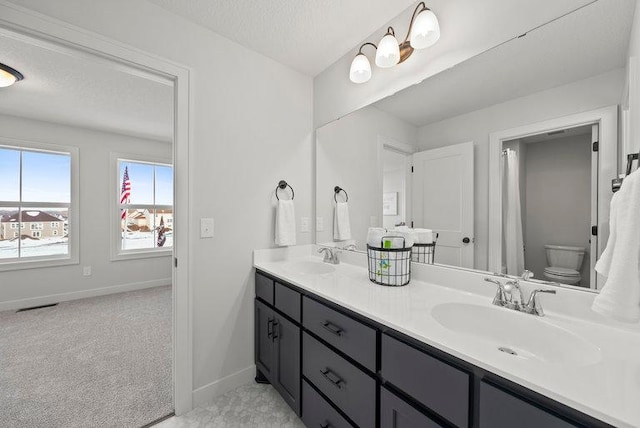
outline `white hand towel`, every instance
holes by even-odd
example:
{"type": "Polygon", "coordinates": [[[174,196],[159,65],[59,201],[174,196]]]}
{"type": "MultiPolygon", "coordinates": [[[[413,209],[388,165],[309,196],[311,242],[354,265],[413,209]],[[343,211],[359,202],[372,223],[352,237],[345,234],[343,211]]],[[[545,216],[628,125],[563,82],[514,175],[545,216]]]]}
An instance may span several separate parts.
{"type": "Polygon", "coordinates": [[[369,227],[367,235],[367,244],[373,247],[377,247],[377,248],[381,247],[381,241],[386,232],[387,231],[383,228],[369,227]]]}
{"type": "Polygon", "coordinates": [[[597,313],[624,321],[631,322],[636,322],[640,320],[640,192],[640,170],[631,174],[624,179],[621,189],[614,195],[611,202],[610,217],[610,234],[606,249],[602,254],[595,267],[596,271],[608,279],[599,295],[595,297],[592,309],[597,313]]]}
{"type": "Polygon", "coordinates": [[[296,244],[296,225],[294,205],[293,200],[279,200],[277,205],[276,212],[275,237],[275,244],[279,246],[287,246],[296,244]]]}
{"type": "Polygon", "coordinates": [[[334,240],[340,241],[347,240],[351,239],[351,229],[349,215],[348,204],[345,202],[339,202],[335,204],[334,217],[334,225],[333,236],[334,240]]]}
{"type": "Polygon", "coordinates": [[[434,239],[433,238],[433,231],[430,229],[418,228],[414,228],[416,229],[413,229],[415,236],[415,243],[422,244],[429,244],[433,243],[434,239]]]}

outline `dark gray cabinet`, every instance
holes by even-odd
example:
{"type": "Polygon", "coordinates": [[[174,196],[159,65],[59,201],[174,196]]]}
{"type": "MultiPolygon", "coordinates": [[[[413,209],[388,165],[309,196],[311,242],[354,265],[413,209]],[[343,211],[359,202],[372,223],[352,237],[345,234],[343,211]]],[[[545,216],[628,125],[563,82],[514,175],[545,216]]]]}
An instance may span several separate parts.
{"type": "MultiPolygon", "coordinates": [[[[301,384],[300,343],[301,330],[299,325],[289,320],[275,308],[256,298],[255,303],[255,361],[258,371],[269,381],[296,413],[300,416],[300,388],[301,384]]],[[[273,301],[274,282],[271,281],[271,292],[266,292],[265,284],[269,284],[266,277],[256,274],[256,287],[261,284],[263,293],[257,297],[264,297],[273,301]]],[[[294,297],[290,296],[288,302],[294,297]]],[[[296,294],[300,297],[298,293],[292,290],[296,294]]]]}
{"type": "Polygon", "coordinates": [[[613,428],[605,423],[412,338],[294,286],[290,286],[256,271],[255,330],[255,358],[257,369],[276,389],[302,419],[306,426],[316,428],[341,428],[353,425],[362,428],[433,428],[439,427],[482,428],[613,428]]]}

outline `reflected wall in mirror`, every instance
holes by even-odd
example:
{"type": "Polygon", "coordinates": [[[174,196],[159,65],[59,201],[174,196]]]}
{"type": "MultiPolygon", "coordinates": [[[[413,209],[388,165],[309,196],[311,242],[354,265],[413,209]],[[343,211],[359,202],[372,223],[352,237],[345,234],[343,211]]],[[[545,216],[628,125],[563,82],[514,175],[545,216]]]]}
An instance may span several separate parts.
{"type": "Polygon", "coordinates": [[[635,5],[634,0],[600,0],[498,46],[459,65],[317,129],[316,210],[325,227],[317,230],[316,243],[355,244],[358,251],[365,250],[368,226],[391,228],[403,223],[409,226],[430,228],[439,234],[435,255],[435,263],[507,274],[506,256],[503,264],[502,221],[502,150],[512,145],[528,149],[519,160],[523,246],[522,267],[511,271],[519,276],[527,269],[534,272],[534,278],[556,282],[559,277],[545,268],[560,267],[547,259],[548,246],[584,248],[582,263],[571,270],[579,272],[580,281],[572,284],[596,289],[593,264],[606,245],[610,181],[617,174],[617,129],[598,129],[600,164],[591,165],[591,145],[591,126],[601,119],[560,125],[552,129],[541,128],[545,123],[609,107],[614,113],[623,100],[630,29],[635,5]],[[352,236],[349,242],[334,240],[331,232],[334,204],[332,188],[337,184],[348,190],[352,236]],[[397,193],[397,215],[383,215],[384,198],[386,193],[397,193]],[[499,132],[530,126],[530,133],[507,138],[499,132]],[[561,229],[566,236],[553,229],[573,217],[571,225],[561,229]],[[598,239],[591,238],[591,226],[598,226],[598,239]],[[553,201],[564,195],[565,208],[553,201]],[[504,136],[493,149],[493,136],[504,136]],[[565,128],[565,134],[546,135],[565,128]]]}

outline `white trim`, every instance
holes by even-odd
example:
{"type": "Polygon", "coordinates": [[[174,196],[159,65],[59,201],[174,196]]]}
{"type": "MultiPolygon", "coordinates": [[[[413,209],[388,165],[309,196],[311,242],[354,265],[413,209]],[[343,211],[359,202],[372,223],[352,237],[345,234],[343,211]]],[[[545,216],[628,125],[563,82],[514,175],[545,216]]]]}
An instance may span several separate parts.
{"type": "MultiPolygon", "coordinates": [[[[110,202],[110,261],[124,261],[128,260],[160,257],[167,256],[172,254],[172,249],[158,249],[157,247],[145,249],[123,250],[120,247],[121,238],[120,233],[120,217],[117,215],[122,205],[117,202],[120,198],[121,187],[122,183],[119,174],[120,167],[119,162],[123,161],[127,162],[166,166],[174,168],[171,159],[150,155],[144,155],[121,152],[110,152],[110,175],[111,191],[109,196],[110,202]]],[[[152,204],[126,204],[125,207],[156,208],[160,207],[160,209],[169,207],[174,211],[174,205],[152,204]]],[[[175,168],[174,170],[174,180],[175,178],[175,168]]]]}
{"type": "MultiPolygon", "coordinates": [[[[586,125],[599,124],[600,141],[599,148],[600,155],[598,177],[598,253],[601,254],[607,242],[609,218],[608,211],[612,195],[611,186],[611,180],[617,176],[618,157],[618,106],[614,105],[590,111],[573,114],[545,121],[496,132],[490,134],[489,169],[489,245],[488,270],[494,272],[501,272],[502,256],[502,209],[502,197],[500,177],[500,156],[503,141],[510,140],[553,131],[586,125]],[[612,142],[606,144],[602,142],[612,142]]],[[[598,277],[597,284],[604,284],[602,278],[598,277]]],[[[575,287],[583,290],[585,288],[575,287]]]]}
{"type": "Polygon", "coordinates": [[[174,92],[174,137],[173,141],[174,165],[174,240],[173,255],[180,260],[180,267],[172,268],[173,300],[173,364],[174,406],[175,412],[178,416],[192,409],[193,375],[192,302],[190,275],[191,265],[189,256],[191,249],[189,217],[192,210],[191,203],[190,185],[192,178],[189,166],[192,154],[190,138],[191,124],[189,117],[189,111],[192,106],[190,95],[190,80],[191,70],[185,66],[149,53],[98,34],[30,10],[5,0],[0,0],[0,27],[34,38],[51,42],[84,55],[90,55],[108,59],[110,63],[126,65],[126,70],[133,73],[149,73],[156,78],[173,82],[174,92]]]}
{"type": "Polygon", "coordinates": [[[146,281],[117,285],[66,293],[62,293],[44,296],[0,302],[0,311],[20,309],[68,301],[86,298],[106,295],[149,288],[171,285],[171,278],[165,278],[154,280],[146,281]]]}
{"type": "Polygon", "coordinates": [[[57,203],[29,202],[15,202],[3,201],[4,205],[10,207],[17,205],[26,208],[68,207],[68,211],[69,253],[65,255],[57,255],[34,257],[17,258],[10,261],[0,262],[0,272],[24,269],[54,267],[59,266],[79,264],[80,244],[79,236],[80,232],[79,197],[79,149],[75,147],[38,141],[8,138],[0,136],[0,146],[19,149],[27,151],[41,151],[69,155],[71,159],[70,166],[70,203],[65,202],[57,203]]]}
{"type": "Polygon", "coordinates": [[[253,365],[231,374],[201,387],[193,391],[193,400],[194,406],[200,406],[210,402],[214,399],[234,389],[252,382],[255,376],[256,366],[253,365]]]}

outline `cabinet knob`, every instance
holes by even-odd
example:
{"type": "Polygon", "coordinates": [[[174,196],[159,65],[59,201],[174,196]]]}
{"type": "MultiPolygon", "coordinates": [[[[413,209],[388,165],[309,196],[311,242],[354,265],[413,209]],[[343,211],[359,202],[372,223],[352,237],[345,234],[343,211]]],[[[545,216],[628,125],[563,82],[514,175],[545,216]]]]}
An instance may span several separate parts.
{"type": "Polygon", "coordinates": [[[463,243],[466,244],[470,243],[471,241],[469,237],[464,237],[462,240],[463,243]]]}

